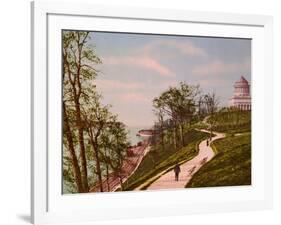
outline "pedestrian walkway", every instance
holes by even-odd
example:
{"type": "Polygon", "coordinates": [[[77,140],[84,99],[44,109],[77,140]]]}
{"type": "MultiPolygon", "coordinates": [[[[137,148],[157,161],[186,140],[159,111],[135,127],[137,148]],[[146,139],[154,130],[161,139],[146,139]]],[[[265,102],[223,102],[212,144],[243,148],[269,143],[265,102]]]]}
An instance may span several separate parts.
{"type": "MultiPolygon", "coordinates": [[[[174,170],[172,170],[164,174],[157,179],[149,186],[148,186],[147,190],[171,189],[178,188],[184,188],[188,182],[189,182],[192,177],[202,166],[213,158],[215,154],[213,150],[210,146],[210,143],[215,140],[225,137],[225,134],[216,132],[213,132],[214,136],[207,146],[207,139],[203,140],[199,145],[199,152],[197,156],[196,156],[192,159],[180,165],[181,172],[180,172],[178,181],[175,181],[175,175],[174,170]]],[[[204,132],[208,132],[210,131],[204,130],[200,130],[204,132]]],[[[155,179],[155,176],[154,179],[152,177],[151,181],[155,179]]]]}

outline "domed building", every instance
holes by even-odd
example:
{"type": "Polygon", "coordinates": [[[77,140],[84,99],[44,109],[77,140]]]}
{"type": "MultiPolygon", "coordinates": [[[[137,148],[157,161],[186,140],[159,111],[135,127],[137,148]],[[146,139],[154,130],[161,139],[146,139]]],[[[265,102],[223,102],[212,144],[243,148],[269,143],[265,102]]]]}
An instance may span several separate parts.
{"type": "Polygon", "coordinates": [[[251,101],[250,90],[250,86],[247,80],[242,76],[241,77],[234,85],[234,94],[229,103],[230,107],[235,107],[240,109],[241,110],[251,110],[251,101]]]}

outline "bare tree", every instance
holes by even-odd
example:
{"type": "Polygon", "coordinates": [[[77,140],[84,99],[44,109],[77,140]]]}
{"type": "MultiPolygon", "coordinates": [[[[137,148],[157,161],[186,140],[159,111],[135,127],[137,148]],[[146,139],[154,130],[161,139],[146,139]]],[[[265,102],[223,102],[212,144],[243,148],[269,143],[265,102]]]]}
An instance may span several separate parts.
{"type": "Polygon", "coordinates": [[[204,95],[203,99],[204,99],[205,108],[206,108],[207,115],[209,115],[210,129],[210,134],[212,138],[213,127],[215,122],[214,117],[214,115],[218,109],[219,104],[219,100],[215,93],[213,92],[214,93],[209,93],[205,95],[204,95]]]}

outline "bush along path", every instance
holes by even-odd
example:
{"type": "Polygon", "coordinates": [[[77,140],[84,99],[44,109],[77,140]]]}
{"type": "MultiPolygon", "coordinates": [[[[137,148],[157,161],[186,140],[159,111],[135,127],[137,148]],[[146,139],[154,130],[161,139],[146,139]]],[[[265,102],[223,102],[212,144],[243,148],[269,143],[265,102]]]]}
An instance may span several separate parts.
{"type": "MultiPolygon", "coordinates": [[[[152,178],[136,189],[138,190],[145,189],[150,190],[161,189],[180,188],[184,188],[189,181],[192,177],[202,166],[213,158],[215,154],[213,150],[210,145],[214,140],[220,139],[225,137],[224,133],[213,132],[214,137],[210,140],[209,138],[202,141],[199,145],[199,151],[197,156],[190,160],[186,162],[181,164],[180,167],[181,172],[179,173],[179,177],[178,181],[175,181],[175,175],[174,170],[170,168],[170,170],[161,173],[152,178]]],[[[202,129],[201,131],[210,133],[210,131],[202,129]]]]}

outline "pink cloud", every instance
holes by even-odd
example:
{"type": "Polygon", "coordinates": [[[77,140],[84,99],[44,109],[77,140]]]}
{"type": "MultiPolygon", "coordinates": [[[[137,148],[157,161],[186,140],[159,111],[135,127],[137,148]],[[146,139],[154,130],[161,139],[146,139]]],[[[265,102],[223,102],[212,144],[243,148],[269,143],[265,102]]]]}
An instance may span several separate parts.
{"type": "Polygon", "coordinates": [[[125,94],[120,94],[119,97],[120,100],[128,102],[151,102],[151,101],[148,97],[141,93],[123,93],[125,94]]]}
{"type": "Polygon", "coordinates": [[[173,48],[180,52],[180,53],[188,56],[197,57],[205,57],[208,55],[206,51],[205,50],[194,45],[192,42],[188,41],[184,41],[164,40],[157,40],[155,41],[144,46],[145,47],[141,50],[145,53],[150,53],[151,51],[155,51],[156,48],[160,48],[163,46],[173,48]]]}
{"type": "Polygon", "coordinates": [[[211,77],[208,79],[204,79],[200,80],[200,86],[205,87],[216,87],[220,86],[222,87],[226,85],[227,85],[227,81],[219,78],[215,78],[211,77]]]}
{"type": "Polygon", "coordinates": [[[102,79],[99,79],[95,80],[95,85],[99,88],[106,91],[115,89],[128,90],[136,90],[140,89],[145,88],[145,84],[144,83],[134,82],[123,82],[115,80],[102,79]]]}
{"type": "Polygon", "coordinates": [[[152,58],[148,56],[129,56],[125,57],[107,57],[103,59],[103,60],[105,64],[116,65],[135,66],[143,68],[156,72],[160,75],[166,77],[174,77],[175,75],[169,68],[163,65],[155,59],[152,58]]]}
{"type": "Polygon", "coordinates": [[[208,75],[220,75],[234,72],[244,69],[250,68],[250,64],[249,61],[248,61],[241,63],[227,63],[219,60],[215,60],[211,62],[206,64],[196,66],[194,69],[193,67],[192,74],[195,75],[203,76],[208,75]]]}

